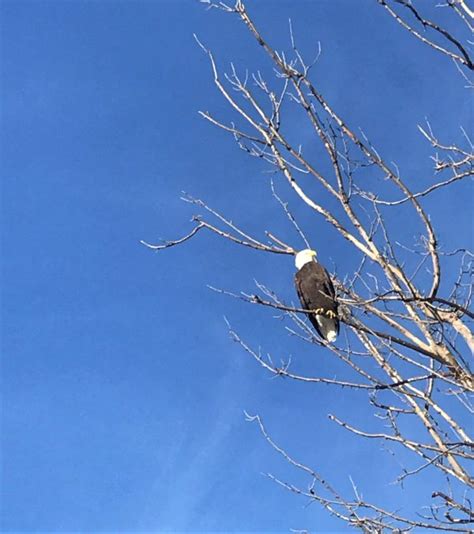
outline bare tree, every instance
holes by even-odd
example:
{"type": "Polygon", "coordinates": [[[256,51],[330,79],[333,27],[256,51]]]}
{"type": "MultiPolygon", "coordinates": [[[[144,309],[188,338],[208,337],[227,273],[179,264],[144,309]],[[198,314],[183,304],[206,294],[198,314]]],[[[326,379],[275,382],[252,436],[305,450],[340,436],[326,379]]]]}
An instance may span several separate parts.
{"type": "MultiPolygon", "coordinates": [[[[420,529],[466,532],[474,522],[474,511],[468,494],[474,483],[467,466],[474,457],[473,443],[463,423],[473,415],[470,395],[474,390],[474,379],[467,360],[474,347],[471,304],[473,254],[466,249],[443,251],[438,244],[437,232],[423,206],[426,197],[473,175],[474,148],[465,130],[458,143],[436,134],[429,123],[419,126],[420,133],[433,148],[433,183],[426,189],[416,189],[416,179],[402,176],[395,165],[386,161],[364,134],[352,129],[310,78],[313,63],[306,62],[298,48],[290,25],[291,58],[275,50],[255,25],[241,0],[234,4],[203,2],[241,20],[273,65],[276,77],[270,83],[260,72],[242,77],[233,66],[228,74],[220,75],[213,53],[197,41],[209,60],[215,86],[236,114],[236,123],[225,124],[208,112],[201,112],[202,117],[233,136],[238,147],[250,156],[264,160],[284,178],[299,200],[313,210],[317,223],[335,227],[346,249],[358,257],[358,269],[343,276],[333,275],[346,335],[333,345],[315,336],[306,319],[308,311],[284,302],[275,292],[258,283],[256,293],[235,293],[222,289],[212,288],[251,304],[278,309],[293,323],[290,332],[305,342],[323,347],[346,365],[353,379],[345,380],[320,376],[305,376],[292,372],[290,360],[279,364],[249,345],[229,324],[230,335],[269,374],[303,382],[359,390],[373,409],[381,424],[379,432],[369,432],[333,415],[331,420],[355,435],[406,449],[418,459],[417,468],[401,470],[397,482],[429,470],[437,470],[447,482],[442,488],[432,487],[432,499],[418,515],[407,515],[362,499],[355,484],[352,496],[343,495],[314,468],[303,464],[273,441],[259,415],[248,415],[274,450],[308,478],[306,488],[269,476],[284,488],[320,505],[349,525],[367,532],[399,532],[420,529]],[[296,104],[302,120],[307,120],[330,165],[330,173],[313,154],[307,154],[287,136],[281,108],[289,103],[296,104]],[[391,221],[395,217],[416,218],[420,237],[417,242],[403,243],[391,221]],[[312,177],[319,188],[316,196],[305,191],[303,177],[312,177]],[[450,289],[446,290],[445,275],[456,267],[458,274],[450,289]],[[369,179],[363,172],[369,167],[374,171],[369,179]]],[[[191,231],[182,238],[160,244],[143,243],[152,249],[161,250],[180,245],[204,230],[238,245],[270,254],[294,255],[303,246],[310,247],[309,241],[286,203],[279,196],[272,182],[272,193],[296,231],[300,244],[288,244],[268,229],[265,241],[248,234],[238,225],[197,198],[182,197],[198,209],[191,231]]],[[[472,88],[468,75],[474,66],[467,49],[470,45],[427,18],[408,0],[377,0],[383,10],[424,44],[453,62],[452,74],[472,88]]],[[[443,4],[446,16],[451,15],[472,31],[473,14],[464,0],[448,0],[443,4]]]]}

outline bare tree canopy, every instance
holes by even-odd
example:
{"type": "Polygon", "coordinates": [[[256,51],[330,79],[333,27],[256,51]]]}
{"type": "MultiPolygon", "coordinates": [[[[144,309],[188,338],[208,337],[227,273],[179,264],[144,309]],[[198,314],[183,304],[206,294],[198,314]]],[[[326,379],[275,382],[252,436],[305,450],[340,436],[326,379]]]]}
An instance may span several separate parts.
{"type": "MultiPolygon", "coordinates": [[[[235,122],[224,122],[210,111],[199,112],[203,118],[232,136],[238,148],[274,170],[269,195],[277,202],[295,233],[292,240],[275,233],[268,222],[262,221],[265,238],[249,234],[239,224],[201,200],[186,194],[182,198],[196,209],[189,234],[159,244],[143,243],[152,250],[164,250],[198,238],[204,231],[238,246],[275,256],[294,256],[299,250],[312,247],[313,234],[304,230],[298,214],[280,194],[280,184],[284,181],[299,205],[313,213],[313,230],[327,224],[337,232],[339,244],[356,268],[341,265],[331,275],[338,296],[341,333],[334,345],[317,336],[307,319],[308,310],[282,299],[277,291],[257,282],[255,292],[241,291],[237,288],[210,288],[217,292],[268,309],[270,317],[276,310],[285,317],[284,329],[318,351],[328,351],[344,365],[344,377],[319,375],[317,365],[310,376],[293,371],[291,358],[278,364],[272,356],[251,345],[229,324],[229,335],[270,375],[313,385],[325,384],[346,392],[348,388],[360,392],[360,403],[368,403],[378,421],[378,431],[366,430],[351,423],[351,414],[329,416],[334,423],[362,440],[382,442],[394,455],[410,459],[414,468],[401,467],[397,482],[400,486],[411,477],[429,477],[431,499],[414,513],[407,513],[394,503],[389,509],[361,496],[354,479],[352,495],[333,486],[323,459],[315,457],[313,465],[300,462],[297,451],[287,451],[275,442],[261,415],[247,414],[247,419],[255,423],[270,446],[303,477],[294,483],[269,475],[277,484],[311,502],[316,502],[342,521],[365,532],[402,532],[418,529],[465,532],[474,525],[474,510],[468,494],[474,485],[470,467],[474,452],[468,426],[472,422],[474,381],[469,360],[474,349],[472,298],[473,253],[466,248],[452,250],[440,245],[439,231],[426,207],[428,199],[473,177],[474,152],[468,131],[460,129],[459,139],[449,139],[428,121],[418,125],[419,133],[432,148],[432,157],[423,172],[432,176],[429,187],[420,186],[418,177],[404,174],[377,149],[377,142],[346,121],[320,89],[314,71],[321,49],[308,61],[298,47],[297,36],[290,23],[288,35],[291,54],[276,50],[257,26],[243,1],[233,3],[202,1],[210,8],[221,10],[245,25],[264,61],[270,61],[275,75],[269,79],[262,71],[241,73],[232,64],[229,73],[222,73],[214,53],[196,36],[196,41],[207,56],[216,90],[235,114],[235,122]],[[287,122],[290,115],[312,134],[311,144],[288,134],[287,122]],[[402,226],[410,225],[412,240],[408,240],[402,226]]],[[[388,16],[433,53],[444,57],[445,72],[439,73],[472,91],[470,42],[462,36],[472,30],[473,12],[464,0],[448,0],[439,7],[439,22],[432,20],[424,2],[378,0],[381,18],[388,16]]],[[[459,209],[472,210],[472,198],[460,198],[459,209]]]]}

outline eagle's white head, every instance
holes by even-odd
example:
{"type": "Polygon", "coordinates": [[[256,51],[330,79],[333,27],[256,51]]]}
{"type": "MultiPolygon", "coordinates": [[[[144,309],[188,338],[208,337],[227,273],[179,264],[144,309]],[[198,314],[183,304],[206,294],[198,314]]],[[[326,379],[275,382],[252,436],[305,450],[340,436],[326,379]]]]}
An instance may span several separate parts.
{"type": "Polygon", "coordinates": [[[312,261],[317,255],[315,251],[310,249],[304,249],[296,254],[295,259],[295,265],[297,269],[298,270],[299,270],[306,264],[312,261]]]}

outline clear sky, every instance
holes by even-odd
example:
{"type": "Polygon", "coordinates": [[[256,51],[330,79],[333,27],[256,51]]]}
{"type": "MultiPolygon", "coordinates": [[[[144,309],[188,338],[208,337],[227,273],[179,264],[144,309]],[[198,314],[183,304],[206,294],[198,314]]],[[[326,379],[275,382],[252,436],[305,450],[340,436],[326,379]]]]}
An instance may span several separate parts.
{"type": "MultiPolygon", "coordinates": [[[[270,471],[288,481],[300,479],[266,444],[253,424],[245,422],[243,411],[260,414],[276,441],[350,494],[350,475],[365,495],[381,503],[408,506],[432,490],[408,480],[403,491],[389,485],[399,471],[398,463],[377,444],[352,441],[346,432],[328,421],[328,412],[348,416],[353,423],[370,426],[373,420],[362,394],[271,379],[227,336],[224,315],[249,343],[260,345],[278,358],[291,353],[299,368],[327,375],[335,371],[331,355],[290,338],[272,312],[211,293],[206,284],[252,292],[254,278],[277,290],[288,302],[294,298],[292,259],[241,250],[204,234],[182,247],[156,254],[138,243],[142,239],[176,238],[190,230],[193,209],[179,200],[182,190],[204,199],[261,237],[267,228],[300,245],[269,193],[269,175],[234,146],[233,140],[198,117],[198,110],[209,110],[229,122],[233,117],[213,86],[208,61],[193,39],[193,32],[213,51],[224,70],[232,60],[239,69],[268,69],[268,62],[238,19],[206,8],[194,1],[13,1],[1,2],[3,242],[2,367],[2,527],[4,531],[286,531],[290,528],[330,531],[344,528],[318,507],[284,491],[261,474],[270,471]]],[[[427,117],[449,139],[460,139],[459,125],[470,126],[469,95],[450,63],[409,36],[372,1],[249,1],[247,6],[269,41],[278,49],[289,49],[288,17],[303,51],[311,56],[319,40],[323,51],[314,75],[317,86],[353,127],[362,127],[385,156],[423,184],[430,184],[430,149],[415,127],[427,117]]],[[[473,191],[456,185],[450,192],[436,195],[428,206],[435,223],[444,223],[440,238],[448,248],[465,245],[470,236],[470,213],[458,211],[459,199],[473,191]]],[[[338,244],[282,186],[281,191],[301,218],[322,262],[344,274],[352,267],[338,244]]],[[[293,133],[308,136],[293,123],[293,133]]]]}

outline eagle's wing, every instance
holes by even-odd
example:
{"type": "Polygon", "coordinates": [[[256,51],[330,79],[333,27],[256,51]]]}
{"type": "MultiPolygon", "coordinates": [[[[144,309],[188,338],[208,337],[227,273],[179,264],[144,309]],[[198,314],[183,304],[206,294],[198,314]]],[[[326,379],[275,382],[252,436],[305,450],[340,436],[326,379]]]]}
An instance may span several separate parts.
{"type": "Polygon", "coordinates": [[[335,289],[328,271],[324,269],[325,274],[324,289],[325,294],[329,296],[332,301],[330,310],[336,315],[335,319],[335,323],[336,333],[339,334],[339,328],[340,326],[338,317],[337,319],[338,309],[338,302],[337,302],[335,289]]]}
{"type": "Polygon", "coordinates": [[[326,295],[329,295],[335,302],[336,292],[335,294],[335,289],[330,276],[327,270],[325,269],[324,268],[325,278],[326,278],[324,282],[324,288],[326,295]]]}
{"type": "MultiPolygon", "coordinates": [[[[311,300],[306,297],[306,292],[302,290],[303,281],[296,272],[295,279],[295,285],[298,296],[300,301],[303,308],[310,310],[315,309],[311,300]]],[[[320,327],[316,319],[315,314],[307,314],[308,317],[311,323],[316,330],[320,337],[324,337],[320,329],[320,327]]]]}

